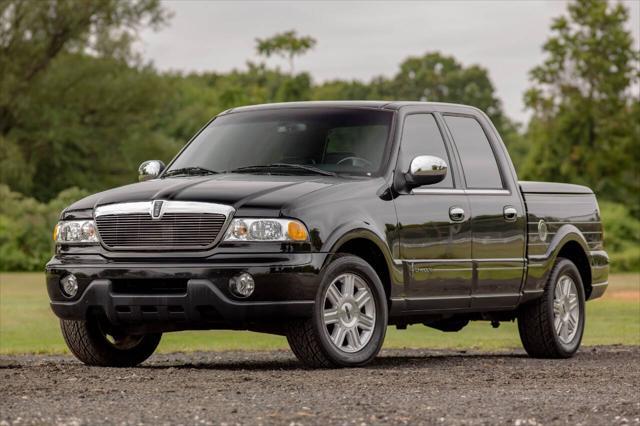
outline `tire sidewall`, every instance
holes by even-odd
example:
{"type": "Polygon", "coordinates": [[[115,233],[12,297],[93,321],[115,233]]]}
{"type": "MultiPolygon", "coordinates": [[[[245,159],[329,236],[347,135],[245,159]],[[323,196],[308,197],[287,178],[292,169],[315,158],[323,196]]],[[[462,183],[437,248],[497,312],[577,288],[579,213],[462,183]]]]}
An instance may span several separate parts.
{"type": "Polygon", "coordinates": [[[127,349],[120,349],[114,346],[108,341],[99,324],[100,319],[96,317],[89,317],[86,321],[87,332],[89,340],[96,350],[104,359],[105,364],[117,367],[128,367],[138,365],[149,357],[156,349],[161,339],[161,333],[147,334],[143,335],[137,345],[127,349]]]}
{"type": "Polygon", "coordinates": [[[359,366],[367,363],[376,356],[380,350],[384,340],[388,319],[388,312],[386,296],[382,283],[373,268],[366,262],[358,257],[347,255],[342,255],[333,259],[327,266],[322,275],[321,283],[316,296],[313,317],[314,330],[318,337],[322,352],[335,364],[341,366],[359,366]],[[352,353],[341,351],[333,345],[329,338],[323,318],[324,298],[327,289],[337,276],[348,272],[356,274],[367,283],[373,295],[375,304],[376,314],[375,324],[373,333],[369,341],[364,348],[359,351],[352,353]]]}
{"type": "Polygon", "coordinates": [[[547,311],[549,316],[548,320],[552,328],[552,334],[554,338],[554,343],[559,353],[563,356],[567,357],[573,355],[580,346],[584,331],[586,315],[585,306],[585,295],[583,283],[580,273],[574,263],[567,259],[560,258],[550,278],[546,301],[547,305],[547,311]],[[559,278],[566,274],[574,281],[578,295],[579,316],[578,331],[571,342],[567,344],[561,342],[555,330],[554,321],[554,300],[556,288],[559,278]]]}

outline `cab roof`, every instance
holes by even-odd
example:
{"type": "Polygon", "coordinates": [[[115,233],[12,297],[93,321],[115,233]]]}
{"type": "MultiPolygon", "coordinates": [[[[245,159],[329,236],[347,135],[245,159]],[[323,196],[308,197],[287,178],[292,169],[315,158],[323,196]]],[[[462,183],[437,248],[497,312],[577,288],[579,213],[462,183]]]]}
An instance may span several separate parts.
{"type": "Polygon", "coordinates": [[[352,108],[383,109],[392,110],[397,110],[404,107],[429,107],[438,110],[455,110],[459,111],[464,109],[478,111],[476,107],[460,104],[433,102],[405,101],[304,101],[300,102],[289,102],[261,104],[238,107],[229,109],[221,113],[221,115],[233,112],[254,111],[272,109],[297,108],[339,108],[341,107],[352,108]]]}

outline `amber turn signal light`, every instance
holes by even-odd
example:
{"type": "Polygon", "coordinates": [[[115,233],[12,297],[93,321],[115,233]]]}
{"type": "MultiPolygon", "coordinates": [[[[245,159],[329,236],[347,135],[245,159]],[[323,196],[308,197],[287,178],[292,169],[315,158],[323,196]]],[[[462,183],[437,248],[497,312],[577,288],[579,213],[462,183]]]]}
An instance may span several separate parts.
{"type": "Polygon", "coordinates": [[[308,234],[306,228],[300,223],[295,221],[291,221],[288,223],[288,227],[287,231],[289,236],[291,240],[298,241],[306,241],[308,238],[308,234]]]}

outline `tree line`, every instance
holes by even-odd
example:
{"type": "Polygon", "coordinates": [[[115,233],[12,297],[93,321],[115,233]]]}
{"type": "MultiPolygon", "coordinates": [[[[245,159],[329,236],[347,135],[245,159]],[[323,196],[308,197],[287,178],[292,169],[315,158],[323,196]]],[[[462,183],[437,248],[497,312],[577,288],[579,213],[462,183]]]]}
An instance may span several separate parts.
{"type": "MultiPolygon", "coordinates": [[[[554,20],[544,47],[545,61],[530,71],[530,86],[523,98],[531,114],[530,123],[518,124],[506,115],[486,67],[466,64],[443,52],[429,51],[404,59],[392,76],[380,76],[367,81],[337,79],[317,84],[308,73],[295,71],[295,58],[312,50],[319,41],[291,30],[256,41],[256,55],[242,68],[226,73],[209,72],[193,73],[160,72],[143,60],[133,47],[139,30],[149,27],[160,30],[170,22],[171,15],[158,0],[41,0],[0,0],[0,217],[0,269],[34,268],[42,256],[28,251],[35,246],[26,235],[34,232],[41,220],[16,204],[33,203],[58,209],[58,200],[135,181],[138,163],[153,158],[169,161],[194,133],[215,114],[232,107],[258,103],[309,100],[422,100],[461,103],[477,106],[490,116],[506,142],[521,179],[561,181],[590,185],[596,191],[610,217],[626,214],[631,225],[612,238],[617,250],[625,253],[624,269],[640,268],[640,224],[640,179],[637,166],[640,155],[640,96],[638,92],[640,54],[628,29],[629,13],[624,5],[597,0],[577,0],[568,4],[566,14],[554,20]],[[287,70],[266,66],[264,58],[279,56],[287,63],[287,70]],[[34,261],[8,264],[2,259],[15,252],[34,261]],[[22,229],[24,236],[17,240],[7,229],[22,229]]],[[[49,250],[49,243],[41,242],[42,252],[49,250]]]]}

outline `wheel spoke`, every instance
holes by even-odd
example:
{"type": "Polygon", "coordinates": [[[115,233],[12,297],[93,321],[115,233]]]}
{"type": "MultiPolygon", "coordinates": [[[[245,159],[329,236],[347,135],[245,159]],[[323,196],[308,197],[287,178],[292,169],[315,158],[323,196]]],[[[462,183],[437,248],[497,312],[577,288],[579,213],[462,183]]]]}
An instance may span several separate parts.
{"type": "Polygon", "coordinates": [[[334,328],[334,329],[331,335],[331,338],[333,342],[338,348],[342,348],[344,341],[346,333],[346,328],[341,325],[338,323],[334,328]]]}
{"type": "Polygon", "coordinates": [[[554,318],[559,316],[560,314],[561,303],[557,300],[554,300],[553,304],[553,308],[554,318]]]}
{"type": "Polygon", "coordinates": [[[326,309],[323,314],[324,322],[327,325],[333,324],[338,322],[339,319],[338,310],[337,308],[334,308],[330,309],[326,309]]]}
{"type": "Polygon", "coordinates": [[[327,299],[329,300],[333,307],[335,307],[339,306],[342,296],[341,294],[335,285],[335,283],[332,283],[329,287],[327,291],[327,299]]]}
{"type": "Polygon", "coordinates": [[[360,349],[362,345],[361,341],[360,336],[356,328],[355,327],[348,330],[347,335],[348,342],[352,348],[356,349],[360,349]]]}
{"type": "Polygon", "coordinates": [[[554,326],[556,331],[556,333],[559,337],[561,334],[561,332],[563,323],[561,318],[559,317],[558,316],[555,320],[554,326]]]}
{"type": "Polygon", "coordinates": [[[348,274],[343,277],[342,297],[352,297],[354,294],[354,288],[355,276],[351,274],[348,274]]]}
{"type": "Polygon", "coordinates": [[[578,307],[578,298],[574,296],[572,296],[569,300],[569,311],[572,312],[575,310],[577,311],[578,307]]]}
{"type": "Polygon", "coordinates": [[[363,330],[368,331],[372,330],[374,328],[375,322],[374,318],[370,316],[365,314],[361,314],[359,318],[358,326],[363,330]]]}
{"type": "Polygon", "coordinates": [[[561,338],[565,343],[568,341],[569,333],[569,328],[568,323],[563,322],[563,325],[561,331],[561,338]]]}
{"type": "Polygon", "coordinates": [[[370,294],[368,289],[360,289],[357,294],[355,300],[359,309],[362,309],[371,299],[371,294],[370,294]]]}
{"type": "Polygon", "coordinates": [[[555,288],[554,294],[555,294],[554,300],[555,299],[557,300],[562,298],[562,281],[563,280],[559,281],[555,288]]]}
{"type": "Polygon", "coordinates": [[[573,313],[570,313],[568,319],[569,324],[571,325],[571,329],[572,331],[575,330],[578,323],[578,315],[573,313]]]}

